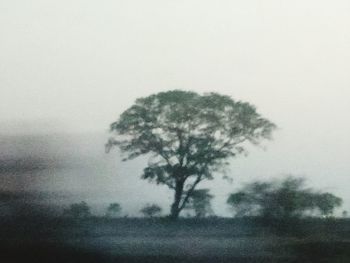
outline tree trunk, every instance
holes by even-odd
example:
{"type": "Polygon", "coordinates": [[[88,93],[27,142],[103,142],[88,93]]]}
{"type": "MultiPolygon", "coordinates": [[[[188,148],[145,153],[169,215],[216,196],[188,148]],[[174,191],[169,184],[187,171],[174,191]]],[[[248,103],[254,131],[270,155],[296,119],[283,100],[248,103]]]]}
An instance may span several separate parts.
{"type": "Polygon", "coordinates": [[[176,184],[175,190],[174,201],[171,207],[171,211],[170,218],[174,220],[176,220],[178,217],[181,211],[180,206],[180,204],[183,192],[184,182],[180,181],[177,181],[176,184]]]}

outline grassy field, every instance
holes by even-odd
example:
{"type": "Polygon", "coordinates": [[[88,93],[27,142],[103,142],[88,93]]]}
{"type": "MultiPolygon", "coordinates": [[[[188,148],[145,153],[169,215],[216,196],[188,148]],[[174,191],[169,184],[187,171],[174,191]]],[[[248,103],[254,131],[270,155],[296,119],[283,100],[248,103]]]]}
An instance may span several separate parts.
{"type": "Polygon", "coordinates": [[[59,218],[21,218],[23,219],[1,221],[1,237],[0,262],[107,262],[223,262],[350,262],[350,221],[343,219],[324,220],[316,219],[285,221],[267,221],[256,219],[232,219],[218,218],[195,220],[197,219],[184,219],[174,222],[164,219],[137,219],[127,218],[117,219],[95,218],[83,220],[70,220],[59,218]]]}

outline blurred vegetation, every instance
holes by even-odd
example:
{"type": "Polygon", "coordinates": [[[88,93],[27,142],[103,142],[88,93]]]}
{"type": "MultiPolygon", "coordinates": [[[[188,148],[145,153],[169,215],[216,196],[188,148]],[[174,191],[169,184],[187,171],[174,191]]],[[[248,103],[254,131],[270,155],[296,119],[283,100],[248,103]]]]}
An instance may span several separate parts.
{"type": "Polygon", "coordinates": [[[325,217],[329,217],[333,215],[334,209],[342,205],[342,199],[328,192],[324,193],[305,187],[305,179],[290,176],[282,180],[262,181],[254,182],[246,185],[239,191],[231,194],[227,200],[228,203],[238,217],[247,216],[259,216],[265,218],[278,218],[282,219],[297,218],[308,215],[317,215],[325,217]]]}
{"type": "Polygon", "coordinates": [[[122,207],[121,206],[119,203],[112,203],[107,207],[106,216],[109,217],[117,217],[121,216],[122,207]]]}
{"type": "Polygon", "coordinates": [[[148,217],[154,217],[159,216],[162,210],[163,209],[159,206],[155,204],[148,204],[144,206],[140,211],[143,215],[143,216],[148,217]]]}
{"type": "Polygon", "coordinates": [[[188,203],[185,208],[185,209],[194,211],[195,215],[195,217],[200,218],[208,216],[213,216],[214,214],[211,204],[211,200],[215,197],[213,195],[209,194],[209,189],[197,189],[199,190],[194,190],[190,198],[189,199],[188,203]]]}
{"type": "Polygon", "coordinates": [[[90,208],[86,202],[82,201],[83,202],[71,204],[68,208],[63,211],[63,215],[66,217],[68,217],[76,219],[82,219],[87,218],[91,216],[91,213],[90,208]]]}

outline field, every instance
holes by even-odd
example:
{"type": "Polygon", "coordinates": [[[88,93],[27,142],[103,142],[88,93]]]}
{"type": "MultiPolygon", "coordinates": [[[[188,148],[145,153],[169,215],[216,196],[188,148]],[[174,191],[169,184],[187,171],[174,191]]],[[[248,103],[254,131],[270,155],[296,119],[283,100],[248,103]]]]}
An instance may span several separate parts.
{"type": "Polygon", "coordinates": [[[131,218],[110,219],[104,218],[93,218],[82,220],[71,220],[59,218],[21,218],[14,220],[2,220],[1,225],[1,237],[0,262],[92,262],[155,262],[251,262],[350,262],[350,221],[345,219],[312,219],[284,221],[267,221],[256,219],[231,219],[223,218],[197,219],[181,219],[175,222],[160,218],[149,219],[131,218]]]}

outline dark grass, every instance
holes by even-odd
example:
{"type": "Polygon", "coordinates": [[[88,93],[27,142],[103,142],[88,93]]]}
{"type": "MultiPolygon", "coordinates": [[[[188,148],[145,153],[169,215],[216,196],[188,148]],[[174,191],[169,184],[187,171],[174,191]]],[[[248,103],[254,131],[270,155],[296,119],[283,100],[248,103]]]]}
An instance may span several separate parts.
{"type": "Polygon", "coordinates": [[[292,263],[303,262],[317,263],[330,262],[350,262],[350,247],[349,243],[340,242],[332,243],[325,242],[323,243],[319,242],[307,243],[295,247],[297,255],[292,258],[277,256],[257,257],[253,255],[244,257],[237,257],[233,255],[225,256],[213,256],[209,255],[200,257],[181,256],[171,255],[116,255],[112,256],[96,251],[66,246],[61,244],[39,243],[35,243],[28,244],[15,244],[2,243],[0,251],[1,258],[1,262],[7,263],[28,262],[44,263],[48,262],[57,263],[111,263],[116,262],[145,263],[155,263],[159,262],[170,263],[190,262],[199,263],[206,263],[213,262],[224,263],[228,262],[245,263],[251,262],[252,263],[271,263],[288,262],[292,263]]]}
{"type": "Polygon", "coordinates": [[[164,218],[145,219],[141,218],[123,218],[111,219],[98,217],[81,220],[77,220],[54,217],[23,217],[3,219],[0,223],[0,261],[5,263],[30,262],[42,263],[47,262],[73,263],[78,262],[90,263],[99,262],[103,263],[122,262],[150,262],[155,263],[186,262],[263,262],[336,262],[350,262],[350,219],[333,219],[273,220],[266,220],[255,218],[233,218],[181,219],[175,222],[164,218]],[[189,249],[194,243],[200,254],[192,253],[178,253],[184,247],[189,249]],[[232,250],[225,250],[225,246],[229,247],[230,242],[236,242],[239,246],[232,250]],[[130,242],[121,246],[112,244],[114,239],[130,242]],[[132,242],[137,239],[146,241],[140,245],[132,242]],[[172,251],[172,245],[180,246],[172,251]],[[155,251],[146,251],[149,246],[155,251]],[[221,249],[221,242],[226,242],[221,249]],[[181,245],[177,241],[187,243],[181,245]]]}

